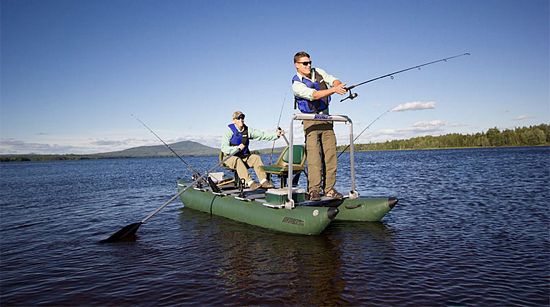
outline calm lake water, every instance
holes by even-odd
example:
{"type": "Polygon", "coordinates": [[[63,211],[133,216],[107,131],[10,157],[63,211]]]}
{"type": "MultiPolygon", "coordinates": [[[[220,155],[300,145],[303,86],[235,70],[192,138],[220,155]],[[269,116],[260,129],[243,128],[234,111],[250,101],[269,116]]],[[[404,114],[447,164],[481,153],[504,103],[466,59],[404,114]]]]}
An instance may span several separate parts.
{"type": "MultiPolygon", "coordinates": [[[[470,306],[550,306],[550,147],[537,148],[519,148],[376,152],[360,153],[356,155],[358,190],[362,196],[397,196],[401,202],[379,223],[333,223],[319,236],[298,236],[281,234],[184,208],[177,200],[139,229],[137,241],[118,244],[97,243],[125,225],[139,221],[171,197],[176,192],[176,179],[190,174],[178,159],[132,159],[0,164],[0,302],[1,306],[22,305],[269,305],[470,306]]],[[[338,189],[345,192],[349,183],[345,155],[339,161],[338,189]]],[[[195,157],[186,159],[201,172],[217,162],[216,157],[195,157]]]]}

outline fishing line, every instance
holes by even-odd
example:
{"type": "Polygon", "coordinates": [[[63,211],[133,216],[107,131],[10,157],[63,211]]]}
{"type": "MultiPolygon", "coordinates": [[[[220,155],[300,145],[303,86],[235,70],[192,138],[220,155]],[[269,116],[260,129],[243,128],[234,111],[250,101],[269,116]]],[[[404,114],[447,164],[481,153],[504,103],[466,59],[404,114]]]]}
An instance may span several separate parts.
{"type": "MultiPolygon", "coordinates": [[[[377,121],[386,114],[390,112],[394,109],[392,107],[381,114],[375,119],[366,127],[354,138],[353,142],[355,142],[361,135],[362,134],[377,121]]],[[[348,144],[340,153],[337,157],[337,159],[349,148],[351,144],[348,144]]]]}
{"type": "Polygon", "coordinates": [[[132,114],[130,115],[135,118],[138,121],[154,135],[175,155],[184,163],[193,174],[193,178],[197,178],[201,176],[199,172],[198,172],[189,164],[177,153],[159,136],[149,127],[142,121],[138,118],[132,114]]]}
{"type": "MultiPolygon", "coordinates": [[[[280,129],[279,125],[280,125],[281,118],[284,107],[286,100],[286,93],[283,102],[281,106],[281,108],[277,124],[278,129],[280,129]]],[[[273,153],[274,149],[275,141],[273,141],[271,153],[270,160],[270,164],[273,164],[273,153]]]]}

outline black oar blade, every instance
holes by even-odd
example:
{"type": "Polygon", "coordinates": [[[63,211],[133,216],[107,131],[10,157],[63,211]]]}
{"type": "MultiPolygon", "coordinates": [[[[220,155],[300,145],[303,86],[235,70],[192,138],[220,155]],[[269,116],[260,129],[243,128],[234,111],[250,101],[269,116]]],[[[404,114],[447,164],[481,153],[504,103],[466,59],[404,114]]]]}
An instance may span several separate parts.
{"type": "Polygon", "coordinates": [[[112,235],[108,238],[100,241],[100,243],[111,243],[123,241],[130,241],[135,239],[136,235],[135,235],[140,226],[141,226],[142,222],[138,222],[126,226],[112,235]]]}

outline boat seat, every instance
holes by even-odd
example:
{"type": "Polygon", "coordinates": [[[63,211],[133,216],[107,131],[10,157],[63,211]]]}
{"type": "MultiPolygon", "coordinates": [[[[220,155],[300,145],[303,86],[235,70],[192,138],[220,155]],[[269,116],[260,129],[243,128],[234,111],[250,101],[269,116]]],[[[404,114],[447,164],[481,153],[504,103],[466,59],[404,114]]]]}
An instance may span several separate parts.
{"type": "MultiPolygon", "coordinates": [[[[262,166],[262,168],[267,174],[271,175],[275,175],[279,177],[281,182],[281,188],[284,188],[286,185],[286,181],[288,177],[289,153],[288,154],[289,148],[288,145],[279,156],[275,164],[262,166]]],[[[299,179],[299,175],[305,170],[306,153],[304,145],[293,145],[293,160],[292,158],[293,166],[293,186],[296,185],[299,179]]]]}

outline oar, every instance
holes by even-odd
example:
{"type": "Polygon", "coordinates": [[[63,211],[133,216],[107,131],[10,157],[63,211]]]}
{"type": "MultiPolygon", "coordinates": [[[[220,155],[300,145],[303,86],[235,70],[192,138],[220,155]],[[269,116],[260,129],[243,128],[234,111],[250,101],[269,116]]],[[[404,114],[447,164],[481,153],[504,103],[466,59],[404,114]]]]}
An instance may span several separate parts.
{"type": "Polygon", "coordinates": [[[198,178],[186,187],[171,198],[158,208],[152,212],[139,222],[127,225],[112,235],[108,238],[100,241],[100,243],[111,243],[128,240],[135,238],[135,235],[140,226],[145,223],[169,204],[190,188],[195,184],[206,177],[212,171],[221,165],[227,160],[241,150],[238,151],[228,156],[218,163],[204,174],[198,178]]]}

